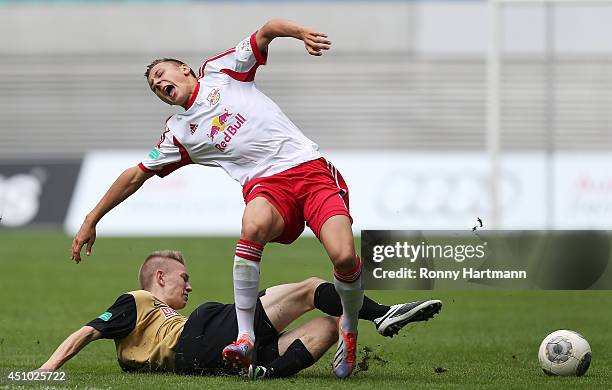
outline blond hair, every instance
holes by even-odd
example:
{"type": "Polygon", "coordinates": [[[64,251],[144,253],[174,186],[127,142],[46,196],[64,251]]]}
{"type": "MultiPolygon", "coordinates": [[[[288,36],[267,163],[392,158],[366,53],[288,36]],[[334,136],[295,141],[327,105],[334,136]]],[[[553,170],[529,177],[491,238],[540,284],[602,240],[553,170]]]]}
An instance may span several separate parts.
{"type": "Polygon", "coordinates": [[[160,251],[155,251],[149,254],[145,259],[139,270],[139,282],[141,289],[145,289],[149,288],[152,281],[153,274],[157,269],[161,268],[165,270],[168,261],[176,261],[184,265],[185,263],[183,253],[177,250],[158,250],[160,251]]]}

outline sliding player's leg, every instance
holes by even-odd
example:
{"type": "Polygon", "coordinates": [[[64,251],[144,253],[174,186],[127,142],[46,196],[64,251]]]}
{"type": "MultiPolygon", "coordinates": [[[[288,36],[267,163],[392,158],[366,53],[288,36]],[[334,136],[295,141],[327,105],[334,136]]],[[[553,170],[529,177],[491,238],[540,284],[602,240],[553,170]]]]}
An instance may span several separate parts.
{"type": "MultiPolygon", "coordinates": [[[[304,314],[316,308],[326,314],[337,317],[342,315],[342,303],[333,283],[328,282],[315,276],[300,282],[285,284],[270,287],[260,293],[260,299],[266,315],[276,330],[281,332],[290,324],[304,314]]],[[[403,303],[390,306],[379,303],[364,294],[363,303],[358,316],[360,320],[365,320],[373,323],[380,334],[384,336],[391,337],[396,334],[406,325],[410,323],[429,320],[441,310],[442,305],[441,301],[433,299],[403,303]]]]}
{"type": "MultiPolygon", "coordinates": [[[[379,334],[388,337],[392,337],[397,334],[402,328],[410,323],[426,321],[434,317],[435,314],[439,313],[442,307],[442,302],[436,299],[422,300],[397,304],[390,306],[379,303],[364,295],[363,304],[359,314],[359,319],[370,321],[374,324],[379,334]]],[[[321,280],[314,292],[314,306],[319,310],[329,315],[338,316],[342,315],[342,304],[333,284],[321,280]]]]}
{"type": "Polygon", "coordinates": [[[227,346],[223,351],[223,359],[232,366],[239,366],[247,367],[253,358],[255,338],[254,325],[254,316],[259,288],[259,266],[264,246],[268,242],[282,234],[284,227],[284,219],[272,203],[263,197],[257,197],[248,202],[243,215],[241,237],[236,246],[233,268],[234,297],[238,324],[238,332],[237,341],[227,346]]]}
{"type": "Polygon", "coordinates": [[[337,340],[337,325],[334,317],[323,317],[313,319],[302,325],[283,334],[278,340],[278,356],[271,359],[265,353],[258,353],[258,361],[256,365],[251,365],[249,369],[249,378],[254,380],[268,378],[282,378],[291,376],[315,363],[337,340]]]}
{"type": "Polygon", "coordinates": [[[350,218],[346,215],[334,215],[325,221],[320,230],[319,237],[334,266],[334,286],[341,300],[343,309],[338,325],[339,339],[337,351],[332,365],[335,375],[339,378],[347,378],[352,372],[356,363],[357,335],[357,329],[359,314],[363,301],[364,293],[361,284],[361,277],[362,267],[361,262],[355,251],[350,218]]]}
{"type": "MultiPolygon", "coordinates": [[[[258,361],[249,367],[248,377],[253,380],[285,377],[290,376],[312,365],[338,339],[337,320],[333,317],[326,317],[313,320],[282,335],[277,343],[271,343],[259,348],[258,361]]],[[[301,282],[274,286],[264,291],[260,298],[266,316],[277,332],[282,332],[286,326],[305,313],[316,308],[332,316],[339,316],[343,310],[339,296],[335,290],[334,285],[316,277],[312,277],[301,282]]],[[[408,323],[427,320],[440,311],[442,303],[438,300],[419,301],[391,306],[382,305],[365,296],[358,318],[372,321],[381,335],[381,321],[386,323],[385,329],[396,332],[408,323]]]]}

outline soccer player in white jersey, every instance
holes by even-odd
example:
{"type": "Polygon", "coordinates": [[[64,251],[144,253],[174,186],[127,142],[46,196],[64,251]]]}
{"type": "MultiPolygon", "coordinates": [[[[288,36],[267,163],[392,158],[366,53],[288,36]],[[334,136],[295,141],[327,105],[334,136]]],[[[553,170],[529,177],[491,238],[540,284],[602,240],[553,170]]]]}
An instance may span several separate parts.
{"type": "Polygon", "coordinates": [[[259,264],[264,246],[268,242],[291,243],[300,236],[306,222],[324,246],[334,266],[334,285],[342,301],[343,313],[339,320],[339,344],[333,363],[333,371],[339,379],[349,377],[355,365],[358,314],[363,300],[361,281],[362,264],[355,251],[348,205],[348,189],[339,172],[320,155],[317,145],[302,134],[273,101],[259,91],[253,81],[258,66],[266,64],[268,44],[276,37],[290,37],[302,40],[309,55],[319,56],[332,45],[326,35],[286,20],[272,20],[234,47],[204,62],[197,77],[188,65],[174,59],[156,60],[148,66],[145,76],[152,91],[166,104],[182,106],[186,111],[169,117],[158,144],[141,163],[124,171],[85,219],[73,242],[72,255],[77,264],[81,260],[80,251],[86,245],[86,254],[90,255],[96,236],[96,225],[105,214],[131,195],[148,179],[154,175],[162,177],[187,164],[197,164],[221,168],[242,185],[246,207],[243,215],[240,239],[236,247],[233,269],[234,293],[238,323],[237,341],[227,346],[223,352],[224,360],[233,365],[248,366],[253,358],[255,339],[253,321],[259,287],[259,264]]]}

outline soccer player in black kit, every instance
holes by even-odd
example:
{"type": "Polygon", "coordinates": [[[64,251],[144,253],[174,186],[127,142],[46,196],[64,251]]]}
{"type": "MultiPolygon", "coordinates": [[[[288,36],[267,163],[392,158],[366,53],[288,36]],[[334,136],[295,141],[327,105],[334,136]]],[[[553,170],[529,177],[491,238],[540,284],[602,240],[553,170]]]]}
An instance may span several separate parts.
{"type": "MultiPolygon", "coordinates": [[[[92,341],[104,338],[115,340],[118,361],[123,371],[167,371],[182,374],[219,374],[236,373],[227,367],[222,358],[222,350],[235,336],[238,325],[234,305],[211,302],[202,303],[188,318],[175,311],[185,307],[192,289],[181,252],[165,250],[151,253],[140,268],[139,279],[141,289],[122,294],[110,308],[68,337],[38,370],[55,371],[92,341]]],[[[255,317],[255,330],[257,334],[256,358],[249,368],[248,376],[253,379],[291,376],[315,363],[337,340],[337,318],[342,312],[342,305],[333,285],[318,278],[310,278],[301,282],[274,286],[260,292],[255,317]],[[293,329],[286,330],[288,325],[303,314],[316,308],[327,314],[309,321],[293,329]]],[[[365,320],[372,321],[381,335],[392,336],[408,323],[427,320],[440,311],[442,303],[438,300],[420,301],[391,306],[381,305],[366,297],[359,316],[365,320]]]]}

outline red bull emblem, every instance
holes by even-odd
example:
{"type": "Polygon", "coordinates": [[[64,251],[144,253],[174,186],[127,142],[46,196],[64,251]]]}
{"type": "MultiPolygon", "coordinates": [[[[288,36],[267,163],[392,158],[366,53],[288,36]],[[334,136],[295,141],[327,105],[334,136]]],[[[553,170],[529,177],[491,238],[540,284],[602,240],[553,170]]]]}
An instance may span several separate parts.
{"type": "Polygon", "coordinates": [[[233,114],[229,112],[226,108],[224,113],[214,118],[212,122],[210,131],[208,137],[214,140],[214,137],[218,134],[224,132],[227,125],[227,123],[233,114]]]}
{"type": "MultiPolygon", "coordinates": [[[[228,126],[223,128],[224,135],[223,139],[219,142],[215,144],[215,147],[222,152],[224,152],[232,137],[236,135],[238,131],[241,127],[247,120],[240,114],[235,114],[235,120],[232,124],[228,126]]],[[[211,131],[212,134],[212,128],[211,131]]]]}

